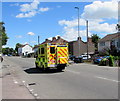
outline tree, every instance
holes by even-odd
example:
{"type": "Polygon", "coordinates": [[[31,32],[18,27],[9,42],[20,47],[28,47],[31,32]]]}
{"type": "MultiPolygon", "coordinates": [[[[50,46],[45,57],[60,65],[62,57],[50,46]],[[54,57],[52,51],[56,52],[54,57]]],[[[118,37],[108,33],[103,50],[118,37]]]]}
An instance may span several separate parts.
{"type": "Polygon", "coordinates": [[[96,34],[92,34],[91,39],[92,37],[92,41],[95,45],[96,50],[98,50],[98,40],[101,38],[96,34]]]}
{"type": "Polygon", "coordinates": [[[7,47],[2,49],[2,53],[5,55],[14,55],[15,54],[15,50],[12,48],[7,47]]]}
{"type": "MultiPolygon", "coordinates": [[[[7,37],[6,30],[5,30],[5,27],[3,26],[4,22],[0,22],[0,34],[2,34],[2,45],[6,45],[7,44],[8,37],[7,37]]],[[[1,36],[1,35],[0,36],[1,36]]]]}
{"type": "Polygon", "coordinates": [[[120,31],[120,24],[117,24],[116,27],[117,30],[120,31]]]}
{"type": "Polygon", "coordinates": [[[23,44],[17,43],[15,49],[15,50],[17,53],[18,55],[18,48],[19,48],[24,45],[21,45],[23,44]]]}

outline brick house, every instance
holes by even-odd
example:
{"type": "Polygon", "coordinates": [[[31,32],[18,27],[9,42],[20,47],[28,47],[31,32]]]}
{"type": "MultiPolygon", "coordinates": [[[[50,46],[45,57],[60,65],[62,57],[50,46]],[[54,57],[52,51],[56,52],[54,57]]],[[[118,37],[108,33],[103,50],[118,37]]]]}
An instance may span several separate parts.
{"type": "MultiPolygon", "coordinates": [[[[87,53],[87,42],[83,42],[81,39],[81,37],[80,37],[75,41],[73,41],[69,42],[69,53],[72,55],[79,56],[79,55],[87,53]],[[80,52],[79,49],[79,43],[80,45],[80,52]]],[[[95,50],[95,48],[91,38],[88,38],[88,54],[94,54],[95,50]]]]}

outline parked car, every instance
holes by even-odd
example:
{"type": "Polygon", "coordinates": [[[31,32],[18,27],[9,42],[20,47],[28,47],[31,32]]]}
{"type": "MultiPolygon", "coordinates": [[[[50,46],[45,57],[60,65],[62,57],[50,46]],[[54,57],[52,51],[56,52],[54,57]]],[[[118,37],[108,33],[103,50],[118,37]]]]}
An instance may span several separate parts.
{"type": "Polygon", "coordinates": [[[70,55],[69,58],[70,60],[74,60],[75,58],[75,56],[74,55],[70,55]]]}
{"type": "MultiPolygon", "coordinates": [[[[87,54],[83,54],[81,55],[84,61],[85,60],[87,59],[87,54]]],[[[88,55],[88,59],[92,58],[90,57],[92,56],[88,55]]]]}
{"type": "Polygon", "coordinates": [[[77,56],[79,57],[75,57],[74,60],[75,63],[82,63],[83,61],[83,57],[81,56],[77,56]]]}
{"type": "Polygon", "coordinates": [[[93,58],[93,63],[98,64],[99,64],[101,60],[105,58],[109,58],[109,56],[97,56],[93,58]]]}
{"type": "Polygon", "coordinates": [[[97,56],[93,58],[93,63],[95,64],[99,64],[100,62],[103,58],[102,56],[97,56]]]}

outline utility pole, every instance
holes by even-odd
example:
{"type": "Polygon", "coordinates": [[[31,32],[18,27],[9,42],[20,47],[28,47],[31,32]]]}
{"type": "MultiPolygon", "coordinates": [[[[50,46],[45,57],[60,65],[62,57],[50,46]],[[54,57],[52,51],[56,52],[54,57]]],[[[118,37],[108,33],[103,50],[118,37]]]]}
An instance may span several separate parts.
{"type": "Polygon", "coordinates": [[[78,56],[80,56],[80,39],[79,26],[79,7],[76,7],[74,8],[78,10],[78,56]]]}
{"type": "Polygon", "coordinates": [[[86,20],[86,25],[87,29],[86,27],[87,37],[87,61],[88,59],[88,20],[86,20]]]}
{"type": "Polygon", "coordinates": [[[40,41],[40,36],[38,36],[38,46],[40,41]]]}

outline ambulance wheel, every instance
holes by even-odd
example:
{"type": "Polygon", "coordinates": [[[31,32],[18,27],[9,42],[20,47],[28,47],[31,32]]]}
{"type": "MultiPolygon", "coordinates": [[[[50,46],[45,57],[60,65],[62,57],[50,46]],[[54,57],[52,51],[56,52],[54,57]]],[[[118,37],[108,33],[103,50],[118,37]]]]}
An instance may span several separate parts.
{"type": "Polygon", "coordinates": [[[36,68],[39,69],[38,65],[37,64],[36,62],[35,64],[36,68]]]}
{"type": "Polygon", "coordinates": [[[47,67],[48,68],[44,68],[45,71],[49,71],[51,69],[47,67]]]}
{"type": "Polygon", "coordinates": [[[56,69],[59,71],[60,71],[64,70],[61,68],[56,69]]]}
{"type": "Polygon", "coordinates": [[[41,69],[43,71],[45,71],[45,69],[43,65],[41,69]]]}

